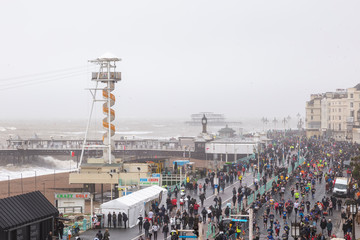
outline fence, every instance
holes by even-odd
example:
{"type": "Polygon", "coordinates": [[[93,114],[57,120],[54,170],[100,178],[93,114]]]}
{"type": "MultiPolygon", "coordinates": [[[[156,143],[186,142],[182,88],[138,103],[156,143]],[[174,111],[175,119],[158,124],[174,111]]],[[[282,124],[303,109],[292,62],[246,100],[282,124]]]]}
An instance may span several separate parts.
{"type": "Polygon", "coordinates": [[[243,162],[243,161],[247,163],[248,165],[250,160],[255,158],[255,154],[252,154],[246,157],[241,158],[236,160],[237,163],[243,162]]]}
{"type": "MultiPolygon", "coordinates": [[[[267,182],[266,185],[261,186],[260,189],[259,189],[252,194],[248,196],[248,197],[247,201],[248,205],[252,204],[258,193],[261,195],[268,191],[272,188],[272,185],[274,181],[277,182],[278,180],[278,175],[267,182]]],[[[303,164],[304,164],[306,158],[302,157],[295,163],[295,169],[299,166],[303,164]]],[[[288,169],[288,174],[291,174],[293,170],[291,166],[289,166],[288,169]]],[[[264,172],[263,173],[261,176],[263,176],[264,172]]]]}
{"type": "Polygon", "coordinates": [[[278,180],[278,175],[267,182],[266,185],[261,186],[258,190],[248,196],[247,202],[248,206],[252,204],[254,201],[259,192],[261,195],[265,193],[265,191],[269,191],[272,187],[272,185],[274,181],[277,182],[278,180]]]}

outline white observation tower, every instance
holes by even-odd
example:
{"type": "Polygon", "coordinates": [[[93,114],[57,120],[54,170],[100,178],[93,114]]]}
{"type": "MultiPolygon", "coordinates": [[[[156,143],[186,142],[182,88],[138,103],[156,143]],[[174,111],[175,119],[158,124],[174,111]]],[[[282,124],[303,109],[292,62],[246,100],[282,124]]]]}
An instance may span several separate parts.
{"type": "Polygon", "coordinates": [[[121,72],[116,72],[116,62],[121,61],[121,59],[117,57],[110,53],[106,53],[96,59],[88,61],[90,62],[99,65],[99,72],[92,72],[92,76],[91,79],[96,82],[96,87],[92,89],[89,89],[91,93],[93,98],[92,105],[88,122],[84,140],[81,153],[80,162],[80,166],[83,159],[85,147],[98,147],[103,148],[103,158],[104,162],[110,164],[115,160],[114,155],[111,154],[114,149],[114,142],[113,137],[115,134],[115,125],[111,123],[115,120],[115,112],[112,108],[115,103],[115,96],[111,93],[115,88],[115,83],[121,80],[121,72]],[[91,117],[93,110],[95,102],[99,102],[99,101],[103,102],[103,106],[102,111],[105,116],[103,119],[102,124],[105,131],[103,135],[103,145],[99,146],[94,146],[86,145],[86,143],[91,117]],[[102,99],[96,99],[96,95],[97,91],[102,91],[102,99]],[[100,82],[102,86],[98,86],[100,82]]]}

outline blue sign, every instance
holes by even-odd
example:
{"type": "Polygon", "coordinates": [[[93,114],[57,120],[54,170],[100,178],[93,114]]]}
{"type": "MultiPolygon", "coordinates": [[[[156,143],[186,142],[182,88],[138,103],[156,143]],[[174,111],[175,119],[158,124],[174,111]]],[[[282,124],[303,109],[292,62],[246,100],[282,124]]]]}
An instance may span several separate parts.
{"type": "Polygon", "coordinates": [[[248,222],[248,220],[246,219],[232,219],[232,221],[237,222],[248,222]]]}
{"type": "Polygon", "coordinates": [[[160,177],[160,174],[158,173],[154,173],[153,172],[152,177],[160,177]]]}
{"type": "Polygon", "coordinates": [[[179,236],[179,238],[198,238],[195,236],[179,236]]]}
{"type": "Polygon", "coordinates": [[[176,162],[177,164],[177,166],[182,166],[187,164],[191,162],[188,160],[175,160],[174,162],[173,160],[173,164],[174,166],[176,162]]]}

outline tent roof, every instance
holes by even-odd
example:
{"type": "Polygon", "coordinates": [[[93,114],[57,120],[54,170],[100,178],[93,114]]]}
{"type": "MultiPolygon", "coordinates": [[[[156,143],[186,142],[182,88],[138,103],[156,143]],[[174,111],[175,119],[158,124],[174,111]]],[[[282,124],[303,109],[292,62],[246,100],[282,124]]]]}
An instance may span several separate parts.
{"type": "Polygon", "coordinates": [[[152,186],[148,187],[130,194],[113,200],[105,203],[100,206],[103,209],[128,209],[132,206],[135,205],[140,202],[144,202],[157,198],[159,193],[162,191],[168,191],[164,188],[154,185],[152,186]]]}

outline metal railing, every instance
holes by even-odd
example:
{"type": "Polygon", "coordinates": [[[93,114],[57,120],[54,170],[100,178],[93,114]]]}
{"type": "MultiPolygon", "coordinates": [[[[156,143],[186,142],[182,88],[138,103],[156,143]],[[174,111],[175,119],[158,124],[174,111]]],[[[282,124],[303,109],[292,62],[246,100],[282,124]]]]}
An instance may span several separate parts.
{"type": "Polygon", "coordinates": [[[59,212],[66,213],[83,213],[83,207],[81,206],[74,206],[70,207],[57,207],[59,210],[59,212]],[[75,211],[75,209],[79,209],[81,211],[75,211]],[[70,209],[73,211],[68,211],[66,210],[70,209]],[[60,211],[60,209],[63,209],[63,211],[60,211]]]}

